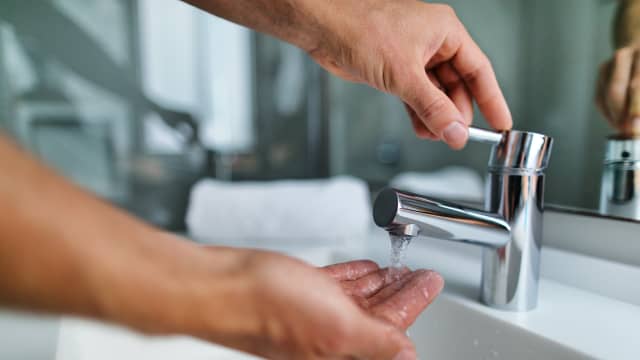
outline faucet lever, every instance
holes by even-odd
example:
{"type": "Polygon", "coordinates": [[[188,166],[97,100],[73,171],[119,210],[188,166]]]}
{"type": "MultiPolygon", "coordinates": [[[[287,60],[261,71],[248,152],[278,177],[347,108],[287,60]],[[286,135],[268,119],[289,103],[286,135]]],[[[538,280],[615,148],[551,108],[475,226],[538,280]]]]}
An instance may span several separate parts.
{"type": "Polygon", "coordinates": [[[469,134],[469,140],[477,142],[485,143],[493,145],[499,144],[503,139],[503,135],[504,134],[500,133],[471,126],[468,128],[469,134]]]}

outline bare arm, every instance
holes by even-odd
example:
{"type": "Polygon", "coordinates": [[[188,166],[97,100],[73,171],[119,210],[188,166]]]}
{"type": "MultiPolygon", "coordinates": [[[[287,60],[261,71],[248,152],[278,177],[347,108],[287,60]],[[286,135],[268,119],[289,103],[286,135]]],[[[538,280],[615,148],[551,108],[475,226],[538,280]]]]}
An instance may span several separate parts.
{"type": "Polygon", "coordinates": [[[365,83],[375,88],[398,96],[405,104],[418,137],[435,140],[439,138],[457,150],[465,145],[468,135],[467,129],[472,120],[474,99],[479,106],[490,125],[501,130],[512,128],[512,119],[489,60],[472,39],[451,8],[445,5],[425,3],[417,0],[352,0],[330,1],[304,0],[185,0],[190,3],[217,15],[292,43],[307,51],[320,65],[336,75],[348,80],[365,83]]]}
{"type": "MultiPolygon", "coordinates": [[[[11,306],[96,317],[106,320],[129,322],[138,327],[154,324],[151,318],[146,319],[140,308],[148,305],[150,311],[170,311],[161,300],[173,290],[175,296],[180,288],[169,289],[158,283],[164,279],[168,283],[181,272],[187,260],[180,260],[184,257],[192,259],[196,264],[203,254],[187,242],[176,241],[73,186],[35,161],[0,133],[0,163],[3,169],[0,178],[0,279],[0,302],[11,306]]],[[[169,330],[156,325],[156,331],[169,330]]]]}
{"type": "Polygon", "coordinates": [[[330,11],[333,6],[331,1],[320,2],[311,0],[184,0],[184,1],[218,16],[264,33],[270,34],[295,45],[306,51],[316,48],[321,40],[321,33],[326,32],[326,24],[322,23],[322,12],[330,11]]]}

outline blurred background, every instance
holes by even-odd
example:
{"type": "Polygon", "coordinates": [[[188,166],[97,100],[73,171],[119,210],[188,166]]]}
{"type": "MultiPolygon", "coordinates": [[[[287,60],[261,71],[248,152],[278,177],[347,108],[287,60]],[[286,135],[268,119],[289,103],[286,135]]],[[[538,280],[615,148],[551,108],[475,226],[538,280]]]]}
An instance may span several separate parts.
{"type": "MultiPolygon", "coordinates": [[[[233,181],[320,178],[348,174],[365,180],[374,192],[396,175],[407,171],[430,172],[451,165],[463,166],[483,177],[490,150],[485,145],[471,144],[461,152],[450,151],[445,145],[416,139],[401,103],[396,98],[328,75],[301,51],[266,35],[258,34],[199,11],[177,0],[3,0],[0,4],[0,125],[34,153],[78,184],[146,220],[167,229],[182,231],[190,187],[199,179],[207,177],[233,181]]],[[[513,113],[516,128],[546,133],[556,138],[554,152],[547,179],[547,202],[591,209],[597,208],[605,136],[610,132],[593,104],[598,65],[612,55],[610,28],[617,1],[589,0],[448,0],[481,47],[488,53],[513,113]]],[[[474,123],[487,127],[479,113],[474,123]]]]}

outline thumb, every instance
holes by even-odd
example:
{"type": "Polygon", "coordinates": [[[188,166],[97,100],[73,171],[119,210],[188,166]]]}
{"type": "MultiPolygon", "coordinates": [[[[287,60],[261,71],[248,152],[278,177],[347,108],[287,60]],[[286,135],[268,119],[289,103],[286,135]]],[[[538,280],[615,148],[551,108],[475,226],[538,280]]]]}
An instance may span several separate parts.
{"type": "Polygon", "coordinates": [[[352,351],[351,355],[359,359],[378,360],[387,360],[391,359],[396,360],[413,360],[417,358],[414,346],[408,337],[395,327],[380,320],[367,316],[360,322],[350,343],[352,344],[352,351]]]}
{"type": "Polygon", "coordinates": [[[403,100],[413,109],[418,117],[432,133],[445,142],[452,148],[457,149],[463,148],[467,141],[468,137],[468,128],[464,121],[463,117],[450,98],[423,74],[422,76],[414,77],[401,96],[403,100]]]}

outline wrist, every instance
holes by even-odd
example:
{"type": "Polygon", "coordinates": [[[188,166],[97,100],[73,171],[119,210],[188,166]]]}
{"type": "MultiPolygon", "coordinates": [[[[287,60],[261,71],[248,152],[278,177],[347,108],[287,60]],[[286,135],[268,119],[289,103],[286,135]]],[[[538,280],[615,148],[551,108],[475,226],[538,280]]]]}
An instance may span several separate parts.
{"type": "Polygon", "coordinates": [[[166,233],[154,231],[143,236],[154,244],[150,247],[143,246],[145,256],[135,256],[127,261],[130,265],[110,272],[107,282],[102,280],[98,296],[103,320],[124,324],[139,331],[158,335],[185,334],[224,344],[233,345],[228,339],[239,334],[257,333],[257,319],[253,313],[255,299],[251,294],[253,287],[249,278],[239,269],[243,261],[242,251],[223,248],[206,248],[166,233]]]}
{"type": "MultiPolygon", "coordinates": [[[[194,245],[151,228],[131,227],[124,238],[111,239],[108,250],[92,251],[86,256],[86,267],[88,274],[88,285],[93,302],[97,305],[97,314],[89,314],[102,320],[122,324],[143,332],[154,334],[170,334],[180,330],[180,298],[189,286],[183,279],[188,278],[187,271],[194,271],[185,265],[185,260],[197,256],[194,245]]],[[[195,259],[191,262],[195,264],[200,261],[195,259]]]]}

